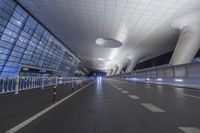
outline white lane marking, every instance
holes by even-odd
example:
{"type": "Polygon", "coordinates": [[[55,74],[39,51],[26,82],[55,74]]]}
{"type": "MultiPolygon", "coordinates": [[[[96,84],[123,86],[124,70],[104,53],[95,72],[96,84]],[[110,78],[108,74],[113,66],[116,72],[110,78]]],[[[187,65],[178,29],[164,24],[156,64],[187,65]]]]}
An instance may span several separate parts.
{"type": "Polygon", "coordinates": [[[126,94],[130,92],[124,90],[124,91],[121,92],[125,94],[126,94]]]}
{"type": "Polygon", "coordinates": [[[132,99],[139,99],[141,98],[135,95],[127,95],[132,99]]]}
{"type": "MultiPolygon", "coordinates": [[[[187,89],[187,91],[193,92],[194,91],[200,92],[200,89],[187,89]]],[[[173,87],[174,89],[181,90],[181,91],[185,89],[186,88],[177,87],[173,87]]]]}
{"type": "Polygon", "coordinates": [[[122,90],[122,88],[117,88],[118,90],[122,90]]]}
{"type": "Polygon", "coordinates": [[[186,133],[200,133],[200,129],[195,127],[178,127],[179,129],[186,133]]]}
{"type": "Polygon", "coordinates": [[[165,111],[161,109],[158,107],[157,107],[154,105],[150,103],[142,103],[143,106],[153,112],[165,112],[165,111]]]}
{"type": "Polygon", "coordinates": [[[16,132],[30,123],[46,113],[57,106],[65,101],[77,93],[81,91],[92,84],[94,82],[89,83],[89,84],[85,86],[73,93],[64,98],[52,105],[43,110],[35,115],[26,120],[12,128],[5,132],[6,133],[14,133],[16,132]]]}
{"type": "Polygon", "coordinates": [[[107,83],[116,88],[119,88],[117,86],[111,83],[107,83]]]}
{"type": "Polygon", "coordinates": [[[123,89],[117,86],[110,83],[107,84],[109,84],[115,88],[121,91],[122,89],[123,91],[123,89]]]}
{"type": "Polygon", "coordinates": [[[200,99],[200,97],[187,94],[181,94],[184,96],[193,98],[200,99]]]}

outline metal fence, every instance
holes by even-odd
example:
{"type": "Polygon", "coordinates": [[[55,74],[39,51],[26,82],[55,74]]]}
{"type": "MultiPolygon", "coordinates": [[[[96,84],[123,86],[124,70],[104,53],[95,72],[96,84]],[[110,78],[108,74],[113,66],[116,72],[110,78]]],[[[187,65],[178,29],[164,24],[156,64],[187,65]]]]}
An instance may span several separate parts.
{"type": "Polygon", "coordinates": [[[54,85],[70,83],[79,84],[79,83],[90,79],[86,77],[20,77],[16,76],[18,77],[6,78],[0,78],[0,94],[7,93],[15,92],[17,95],[19,91],[31,89],[36,88],[42,88],[42,89],[47,86],[51,86],[54,85]]]}

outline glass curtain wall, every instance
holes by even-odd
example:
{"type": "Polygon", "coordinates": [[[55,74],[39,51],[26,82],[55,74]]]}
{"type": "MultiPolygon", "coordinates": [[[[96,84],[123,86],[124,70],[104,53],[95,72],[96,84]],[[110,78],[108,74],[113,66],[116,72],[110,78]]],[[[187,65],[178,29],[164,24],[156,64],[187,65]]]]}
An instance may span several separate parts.
{"type": "Polygon", "coordinates": [[[80,62],[63,44],[37,21],[13,0],[0,0],[0,77],[6,77],[15,76],[19,72],[21,65],[28,65],[37,67],[42,68],[47,68],[56,71],[62,72],[66,74],[71,73],[70,71],[74,69],[72,67],[78,68],[76,62],[80,62]]]}

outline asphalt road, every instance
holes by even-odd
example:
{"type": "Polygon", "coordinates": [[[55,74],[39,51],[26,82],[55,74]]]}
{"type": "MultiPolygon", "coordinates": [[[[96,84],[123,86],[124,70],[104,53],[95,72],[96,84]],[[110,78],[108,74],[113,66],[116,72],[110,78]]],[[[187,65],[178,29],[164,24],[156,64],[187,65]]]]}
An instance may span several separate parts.
{"type": "MultiPolygon", "coordinates": [[[[19,133],[70,133],[200,133],[200,90],[198,90],[159,85],[147,84],[136,82],[132,82],[113,80],[97,80],[90,85],[68,99],[48,112],[19,130],[19,133]]],[[[38,108],[29,104],[29,110],[36,108],[38,108]]],[[[24,108],[19,107],[15,109],[22,112],[24,108]]],[[[13,121],[20,116],[13,117],[13,121]]],[[[10,110],[14,110],[13,106],[10,110]]],[[[8,107],[6,111],[10,111],[8,107]]],[[[19,123],[13,122],[17,125],[19,123]]],[[[29,100],[31,97],[27,97],[29,100]]],[[[6,117],[10,117],[8,114],[6,117]]]]}

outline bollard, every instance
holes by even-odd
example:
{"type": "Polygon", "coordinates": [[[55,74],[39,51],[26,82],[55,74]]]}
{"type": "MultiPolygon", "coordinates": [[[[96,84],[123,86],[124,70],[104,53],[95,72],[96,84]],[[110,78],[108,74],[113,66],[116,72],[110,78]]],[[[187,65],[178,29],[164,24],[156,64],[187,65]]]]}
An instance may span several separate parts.
{"type": "Polygon", "coordinates": [[[53,103],[55,103],[57,99],[57,97],[56,86],[54,86],[53,91],[53,103]]]}

